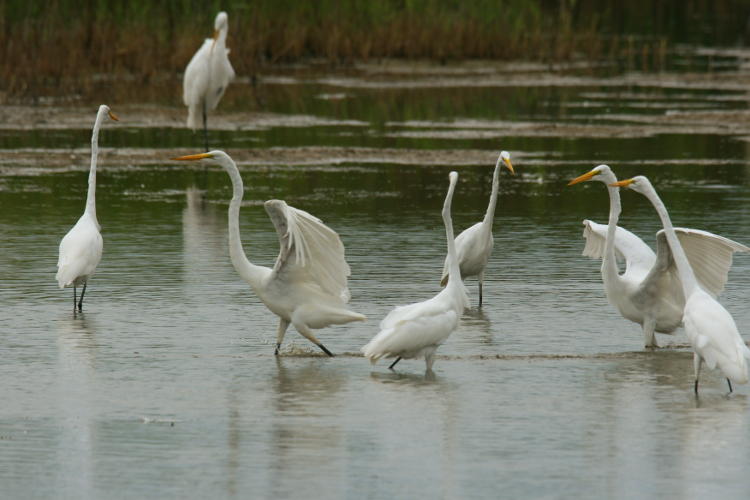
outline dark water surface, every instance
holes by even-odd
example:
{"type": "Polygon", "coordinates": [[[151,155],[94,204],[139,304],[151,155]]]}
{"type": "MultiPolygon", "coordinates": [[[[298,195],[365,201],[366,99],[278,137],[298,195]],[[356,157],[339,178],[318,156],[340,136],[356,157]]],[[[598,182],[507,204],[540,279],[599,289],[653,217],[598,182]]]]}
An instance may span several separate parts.
{"type": "MultiPolygon", "coordinates": [[[[226,210],[232,187],[220,168],[170,163],[171,151],[198,152],[200,139],[181,128],[105,127],[99,142],[104,149],[171,150],[148,165],[100,165],[97,196],[105,254],[87,292],[84,314],[72,315],[72,290],[58,290],[54,277],[58,242],[84,209],[87,158],[79,153],[67,168],[14,164],[13,155],[27,150],[67,155],[66,148],[86,148],[90,123],[59,129],[2,130],[0,137],[5,169],[0,177],[0,483],[3,498],[696,498],[745,499],[750,489],[750,389],[743,385],[727,398],[725,382],[715,373],[705,373],[700,400],[692,394],[692,358],[683,332],[658,338],[668,348],[645,352],[640,327],[621,318],[605,300],[597,262],[582,257],[582,218],[606,222],[609,201],[601,183],[564,187],[568,180],[606,161],[621,178],[641,173],[651,177],[677,225],[706,229],[750,244],[750,164],[745,138],[736,134],[677,129],[644,135],[648,122],[676,111],[746,112],[749,95],[738,90],[619,86],[429,86],[374,88],[339,83],[350,76],[268,79],[263,90],[267,112],[334,120],[340,124],[212,131],[212,143],[229,151],[278,148],[279,155],[306,146],[401,148],[416,156],[409,162],[240,163],[246,189],[240,224],[246,251],[252,262],[272,266],[279,247],[261,202],[274,197],[319,216],[342,236],[351,268],[352,307],[369,321],[319,330],[319,338],[338,356],[330,360],[290,328],[281,358],[272,356],[277,321],[232,269],[227,250],[226,210]],[[396,305],[425,299],[437,293],[446,244],[440,211],[450,169],[460,171],[452,218],[459,231],[481,219],[488,201],[493,164],[420,164],[419,150],[510,150],[519,175],[503,172],[495,224],[495,249],[485,280],[485,306],[467,311],[459,328],[438,351],[434,378],[425,378],[423,361],[402,361],[395,374],[358,356],[359,348],[378,332],[378,322],[396,305]],[[596,128],[617,122],[627,134],[602,136],[596,128]],[[574,138],[553,128],[561,125],[591,127],[574,138]],[[534,133],[515,133],[524,122],[533,124],[534,133]],[[553,132],[536,133],[545,122],[553,132]]],[[[737,255],[722,301],[749,340],[750,255],[737,255]]],[[[626,192],[621,223],[652,244],[659,225],[654,211],[642,196],[626,192]]],[[[239,83],[217,114],[239,103],[248,87],[239,83]]],[[[475,303],[476,281],[466,282],[475,303]]]]}

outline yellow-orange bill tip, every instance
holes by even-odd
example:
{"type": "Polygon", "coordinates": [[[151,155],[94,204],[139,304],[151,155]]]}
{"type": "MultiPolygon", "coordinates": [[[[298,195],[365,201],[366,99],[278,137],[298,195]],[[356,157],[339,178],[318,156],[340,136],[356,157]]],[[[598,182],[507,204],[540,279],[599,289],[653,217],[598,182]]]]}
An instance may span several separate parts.
{"type": "Polygon", "coordinates": [[[504,160],[504,162],[512,174],[515,175],[515,172],[511,162],[510,159],[506,159],[508,160],[504,160]]]}
{"type": "Polygon", "coordinates": [[[183,156],[174,158],[172,158],[172,160],[183,161],[187,161],[204,159],[213,157],[213,155],[209,153],[199,153],[201,154],[196,154],[183,156]]]}
{"type": "Polygon", "coordinates": [[[119,119],[111,110],[107,112],[109,113],[108,114],[111,119],[115,121],[119,121],[119,119]]]}
{"type": "Polygon", "coordinates": [[[610,187],[626,187],[633,183],[635,179],[626,179],[628,180],[624,180],[609,184],[610,187]]]}
{"type": "Polygon", "coordinates": [[[596,175],[596,172],[592,171],[590,171],[570,181],[567,185],[570,186],[586,181],[590,179],[596,175]]]}

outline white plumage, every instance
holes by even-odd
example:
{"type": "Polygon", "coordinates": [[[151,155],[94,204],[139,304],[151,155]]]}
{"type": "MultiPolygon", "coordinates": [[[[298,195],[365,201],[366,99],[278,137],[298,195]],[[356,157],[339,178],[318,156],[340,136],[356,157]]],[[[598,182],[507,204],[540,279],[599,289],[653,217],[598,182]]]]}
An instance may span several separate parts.
{"type": "Polygon", "coordinates": [[[316,338],[311,330],[332,325],[364,320],[364,316],[349,309],[346,305],[349,299],[347,280],[351,270],[344,257],[344,247],[337,233],[307,212],[293,208],[280,200],[265,201],[265,208],[276,229],[279,239],[280,251],[273,269],[252,264],[245,255],[239,233],[239,212],[244,190],[242,179],[234,162],[224,151],[213,151],[208,153],[184,156],[175,160],[189,160],[212,159],[226,170],[232,180],[233,194],[228,213],[230,257],[237,272],[252,288],[264,304],[274,313],[280,317],[275,354],[277,354],[290,323],[304,336],[332,357],[330,351],[316,338]]]}
{"type": "Polygon", "coordinates": [[[114,120],[118,120],[106,105],[101,105],[98,110],[92,133],[91,162],[88,183],[88,190],[85,211],[76,223],[63,238],[60,243],[56,277],[59,287],[74,286],[74,308],[81,310],[88,280],[94,273],[101,259],[103,251],[103,241],[96,213],[96,171],[98,152],[98,134],[103,120],[107,116],[114,120]],[[84,284],[80,299],[76,304],[76,286],[84,284]]]}
{"type": "MultiPolygon", "coordinates": [[[[616,224],[621,210],[618,187],[609,187],[610,203],[610,216],[608,226],[587,220],[583,220],[586,243],[583,252],[584,256],[602,259],[601,273],[608,299],[625,318],[642,326],[645,346],[650,347],[657,346],[655,333],[673,333],[682,323],[685,300],[680,275],[675,266],[675,262],[663,229],[657,232],[657,254],[637,236],[616,224]],[[616,260],[625,260],[626,271],[620,275],[616,260]]],[[[684,228],[674,228],[699,282],[704,289],[714,295],[718,295],[724,288],[734,252],[749,252],[750,248],[728,239],[706,231],[684,228]]],[[[601,165],[571,181],[569,185],[591,180],[601,181],[609,185],[618,181],[609,166],[601,165]]]]}
{"type": "Polygon", "coordinates": [[[460,316],[469,304],[467,292],[460,277],[450,212],[452,199],[458,174],[452,171],[449,176],[450,182],[442,213],[446,232],[448,255],[448,270],[450,278],[446,287],[434,297],[423,302],[397,307],[382,320],[379,333],[366,345],[360,350],[373,364],[381,358],[398,358],[390,365],[392,369],[400,359],[410,359],[424,357],[427,371],[431,371],[436,350],[458,326],[460,316]]]}
{"type": "Polygon", "coordinates": [[[694,364],[695,380],[694,389],[697,395],[700,370],[704,361],[711,370],[717,366],[728,380],[730,393],[732,390],[731,381],[738,383],[748,382],[747,361],[750,357],[750,351],[743,340],[730,313],[706,291],[702,288],[677,236],[673,228],[667,211],[652,185],[646,177],[638,176],[631,179],[615,183],[612,185],[632,189],[646,196],[653,204],[664,226],[664,233],[672,252],[686,300],[684,311],[684,322],[686,334],[694,350],[694,364]]]}
{"type": "Polygon", "coordinates": [[[203,126],[207,142],[207,114],[216,108],[228,85],[234,77],[235,73],[228,58],[229,51],[226,47],[226,39],[228,31],[228,15],[224,12],[219,12],[215,20],[215,32],[213,38],[206,39],[202,45],[192,58],[185,70],[183,84],[183,100],[188,109],[187,126],[195,131],[203,126]]]}
{"type": "MultiPolygon", "coordinates": [[[[479,306],[481,307],[483,300],[483,287],[484,273],[494,245],[492,230],[493,221],[499,188],[499,175],[503,163],[513,174],[514,172],[509,153],[503,150],[497,160],[493,176],[491,196],[487,210],[483,221],[476,223],[459,234],[455,239],[456,253],[462,281],[469,277],[477,276],[479,289],[479,306]]],[[[448,281],[448,258],[446,257],[442,274],[441,285],[445,286],[448,281]]]]}

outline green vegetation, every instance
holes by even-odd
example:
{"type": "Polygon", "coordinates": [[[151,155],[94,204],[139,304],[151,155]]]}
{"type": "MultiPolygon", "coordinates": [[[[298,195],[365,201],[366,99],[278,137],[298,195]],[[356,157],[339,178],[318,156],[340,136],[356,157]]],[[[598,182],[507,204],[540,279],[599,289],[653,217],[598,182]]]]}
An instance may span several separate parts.
{"type": "Polygon", "coordinates": [[[0,90],[14,94],[26,94],[45,86],[83,92],[93,76],[104,74],[132,78],[137,82],[147,82],[161,75],[175,75],[182,71],[203,37],[210,36],[215,13],[223,9],[230,14],[229,46],[235,50],[232,60],[238,74],[252,75],[264,67],[278,63],[314,58],[337,64],[382,58],[425,58],[443,61],[471,58],[565,60],[579,55],[590,58],[611,57],[625,50],[657,55],[671,42],[736,43],[745,34],[750,2],[738,0],[681,0],[610,2],[595,0],[306,0],[203,1],[191,0],[1,0],[0,5],[0,90]]]}

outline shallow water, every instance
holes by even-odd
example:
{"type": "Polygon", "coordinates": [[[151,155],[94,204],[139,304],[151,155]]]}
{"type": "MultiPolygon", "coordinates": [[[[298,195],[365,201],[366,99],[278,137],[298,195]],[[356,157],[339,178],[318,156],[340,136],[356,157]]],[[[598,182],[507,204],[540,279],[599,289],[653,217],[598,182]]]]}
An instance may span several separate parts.
{"type": "MultiPolygon", "coordinates": [[[[71,290],[58,290],[54,278],[58,241],[81,213],[85,196],[89,115],[74,125],[3,128],[0,185],[0,302],[3,306],[0,351],[0,485],[7,498],[185,498],[226,497],[289,498],[496,497],[519,498],[747,498],[750,451],[748,387],[738,387],[730,398],[719,375],[705,372],[700,399],[693,397],[691,355],[683,332],[658,338],[666,349],[643,351],[640,328],[619,317],[603,296],[598,263],[582,257],[581,219],[607,220],[607,194],[600,183],[565,188],[566,181],[605,161],[623,178],[642,173],[653,179],[676,224],[705,229],[749,243],[750,162],[742,128],[710,123],[708,130],[667,122],[669,112],[747,112],[747,92],[727,89],[727,80],[745,75],[738,64],[712,90],[633,86],[627,75],[616,83],[568,85],[491,83],[435,87],[428,76],[408,75],[411,85],[354,85],[350,75],[268,77],[263,87],[268,126],[239,130],[233,117],[222,128],[221,115],[250,90],[239,82],[220,107],[211,141],[238,157],[246,187],[240,223],[246,251],[253,262],[271,266],[278,250],[277,238],[260,202],[278,197],[321,218],[342,235],[351,269],[352,308],[368,316],[367,322],[321,329],[318,336],[337,356],[329,360],[290,327],[281,358],[272,356],[277,322],[234,272],[227,253],[226,208],[231,192],[228,176],[217,167],[175,164],[168,157],[199,151],[200,139],[183,129],[148,125],[146,110],[132,115],[139,124],[104,125],[97,203],[106,252],[87,292],[84,313],[73,316],[71,290]],[[438,351],[434,377],[425,377],[423,361],[401,361],[395,374],[383,363],[371,367],[357,352],[377,331],[378,321],[396,305],[422,300],[437,293],[445,246],[440,211],[450,169],[461,172],[452,215],[459,231],[482,218],[489,194],[493,162],[500,149],[510,149],[519,175],[503,172],[495,228],[495,249],[485,283],[485,306],[467,311],[459,328],[438,351]],[[620,135],[599,130],[616,122],[620,135]]],[[[750,323],[745,294],[750,286],[750,255],[737,255],[722,301],[745,333],[750,323]]],[[[658,219],[647,201],[635,193],[624,193],[621,223],[653,244],[658,219]]],[[[181,108],[155,108],[169,120],[183,120],[181,108]]],[[[475,303],[476,281],[466,282],[475,303]]]]}

